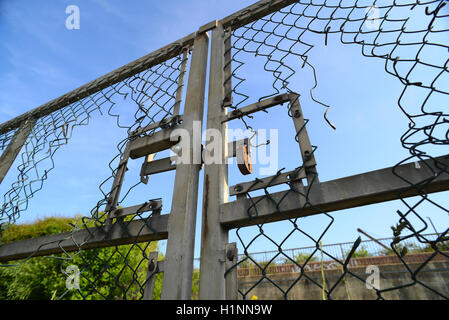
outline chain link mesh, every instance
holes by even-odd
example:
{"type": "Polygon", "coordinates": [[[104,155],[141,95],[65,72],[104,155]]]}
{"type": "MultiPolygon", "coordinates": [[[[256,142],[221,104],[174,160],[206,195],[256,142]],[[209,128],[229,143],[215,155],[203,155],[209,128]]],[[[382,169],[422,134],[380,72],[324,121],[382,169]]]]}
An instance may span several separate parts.
{"type": "MultiPolygon", "coordinates": [[[[273,91],[259,100],[285,92],[293,92],[290,82],[299,68],[311,68],[315,79],[309,94],[313,101],[325,108],[324,119],[332,126],[326,115],[330,106],[315,97],[313,91],[318,85],[318,74],[308,58],[314,45],[307,37],[320,35],[326,45],[329,34],[338,34],[343,44],[356,44],[361,46],[362,56],[383,59],[385,63],[385,71],[399,80],[404,87],[398,99],[398,106],[410,121],[409,129],[401,136],[402,145],[411,155],[396,165],[392,172],[410,185],[409,189],[418,190],[419,200],[410,200],[399,194],[400,201],[408,208],[405,212],[398,211],[398,224],[392,228],[394,237],[389,246],[410,275],[410,281],[390,288],[374,289],[379,300],[389,292],[422,285],[439,298],[449,298],[449,293],[437,290],[419,278],[426,266],[438,257],[449,258],[444,246],[449,228],[435,237],[427,237],[428,224],[418,212],[419,207],[429,203],[444,215],[449,213],[447,209],[429,198],[424,190],[426,186],[438,177],[449,173],[448,168],[429,153],[427,146],[444,146],[449,144],[448,115],[434,99],[438,96],[446,101],[449,90],[447,86],[448,64],[447,54],[429,62],[421,54],[430,48],[447,53],[449,46],[437,36],[448,32],[446,1],[367,1],[339,0],[305,1],[299,0],[286,7],[239,28],[227,30],[231,40],[232,74],[224,83],[225,89],[232,82],[233,109],[236,109],[251,97],[242,89],[246,78],[239,70],[246,62],[248,55],[264,59],[264,71],[271,74],[273,91]],[[429,166],[429,177],[418,183],[412,183],[394,170],[403,162],[431,159],[437,171],[429,166]],[[417,265],[411,266],[401,245],[411,239],[431,248],[433,253],[417,265]],[[416,106],[410,106],[406,96],[411,89],[419,89],[416,106]],[[420,68],[433,75],[430,79],[419,79],[420,68]],[[379,22],[375,30],[366,30],[367,23],[379,22]],[[371,20],[372,10],[378,10],[379,16],[371,20]],[[415,226],[416,219],[422,223],[424,227],[415,226]],[[410,27],[409,21],[416,23],[410,27]]],[[[119,246],[110,241],[108,248],[82,249],[84,243],[78,243],[74,233],[85,229],[91,234],[86,242],[95,237],[97,232],[110,232],[106,218],[109,212],[119,206],[140,182],[123,191],[123,196],[107,211],[107,204],[113,190],[111,186],[118,173],[119,163],[123,160],[127,143],[141,135],[152,135],[156,129],[137,134],[135,130],[176,115],[177,98],[185,56],[179,55],[148,68],[144,60],[135,62],[133,75],[122,77],[119,71],[116,81],[105,78],[89,85],[88,94],[82,95],[76,89],[71,97],[57,99],[51,103],[66,106],[43,116],[35,115],[38,119],[19,156],[18,178],[4,195],[0,217],[1,231],[17,222],[35,194],[42,189],[45,181],[55,165],[55,153],[71,139],[75,127],[88,125],[92,117],[104,113],[116,119],[116,126],[124,130],[123,140],[117,144],[117,155],[110,161],[111,176],[100,184],[101,198],[86,217],[80,218],[67,238],[78,250],[68,253],[53,257],[61,261],[61,270],[72,263],[79,266],[83,285],[75,298],[141,299],[145,289],[150,242],[138,242],[138,237],[130,234],[131,244],[119,246]],[[111,289],[104,286],[112,280],[116,284],[111,289]],[[122,113],[119,106],[129,106],[128,112],[122,113]]],[[[268,229],[268,220],[255,224],[257,233],[249,237],[243,228],[237,228],[236,234],[244,254],[233,268],[241,267],[250,261],[261,272],[257,281],[239,291],[243,299],[250,297],[254,289],[266,281],[278,289],[284,298],[288,299],[295,285],[305,279],[321,290],[326,299],[332,299],[347,277],[353,277],[365,283],[365,279],[350,269],[350,262],[361,243],[360,237],[344,255],[336,254],[320,244],[330,230],[335,218],[309,200],[309,189],[318,182],[315,170],[307,170],[310,178],[306,186],[296,182],[286,183],[287,192],[280,200],[272,196],[270,183],[263,189],[264,197],[252,197],[252,188],[245,194],[251,204],[247,213],[250,218],[257,216],[261,201],[270,200],[278,209],[288,194],[295,194],[304,201],[303,209],[312,206],[326,222],[319,235],[312,235],[297,218],[293,219],[277,210],[289,227],[285,234],[273,236],[268,229]],[[326,286],[306,269],[315,255],[339,264],[342,272],[332,284],[326,286]],[[299,271],[293,282],[286,286],[274,280],[268,270],[278,258],[296,266],[299,271]],[[295,234],[300,234],[314,244],[310,254],[300,263],[283,245],[295,234]],[[262,263],[248,254],[252,244],[261,237],[279,249],[269,260],[262,263]]],[[[143,207],[134,215],[118,219],[115,223],[123,234],[129,233],[132,222],[142,221],[138,235],[146,228],[156,233],[149,220],[155,213],[143,212],[143,207]]],[[[13,137],[16,127],[0,132],[0,150],[4,150],[13,137]]],[[[247,116],[240,116],[244,126],[251,130],[247,116]]],[[[31,262],[32,256],[17,263],[22,264],[31,262]]],[[[261,5],[272,6],[273,0],[261,5]]],[[[272,181],[284,171],[280,169],[272,181]]],[[[298,173],[303,167],[299,166],[293,174],[298,173]]],[[[294,137],[298,143],[299,129],[294,137]]],[[[256,179],[253,188],[261,181],[256,179]]],[[[24,120],[31,115],[23,114],[24,120]]],[[[252,14],[246,10],[242,15],[252,14]]],[[[292,117],[290,104],[288,114],[292,117]]],[[[66,297],[66,292],[58,298],[66,297]]]]}
{"type": "MultiPolygon", "coordinates": [[[[435,238],[426,236],[429,227],[419,210],[425,203],[434,206],[443,216],[447,216],[448,209],[429,198],[424,188],[439,176],[449,174],[448,167],[434,158],[435,150],[427,147],[449,145],[448,113],[443,112],[443,105],[434,102],[436,96],[447,102],[448,51],[449,45],[447,38],[435,37],[449,31],[447,20],[449,16],[445,1],[306,1],[300,0],[284,8],[239,28],[228,30],[232,42],[231,51],[232,76],[225,80],[224,87],[229,86],[232,80],[233,109],[243,105],[250,97],[243,88],[246,78],[240,69],[254,57],[263,61],[264,71],[272,75],[272,93],[262,96],[258,101],[286,92],[293,92],[290,81],[300,68],[309,67],[313,72],[314,82],[310,91],[311,100],[325,107],[324,119],[332,126],[326,116],[329,105],[314,98],[313,91],[318,85],[316,70],[308,59],[317,36],[321,36],[326,46],[329,34],[338,34],[342,44],[357,44],[361,46],[361,52],[365,57],[383,59],[385,63],[385,71],[399,80],[404,85],[397,104],[409,121],[409,127],[401,138],[402,145],[411,155],[393,167],[393,174],[408,184],[409,188],[397,197],[408,209],[404,212],[398,211],[398,224],[392,227],[394,238],[390,245],[392,251],[398,257],[409,276],[409,281],[387,288],[374,288],[378,300],[387,297],[390,292],[420,285],[433,293],[434,297],[448,299],[449,293],[438,290],[419,278],[437,257],[449,258],[443,243],[448,240],[448,227],[435,238]],[[400,175],[396,169],[401,163],[431,159],[438,170],[430,168],[428,178],[417,183],[411,183],[408,177],[400,175]],[[404,243],[410,238],[431,248],[433,253],[422,262],[412,265],[405,257],[404,243]],[[404,199],[408,190],[418,190],[419,200],[404,199]],[[439,50],[430,61],[422,54],[430,48],[439,50]],[[406,95],[415,88],[415,105],[411,105],[406,95]],[[373,30],[367,29],[367,23],[379,23],[373,30]],[[372,17],[372,10],[377,10],[378,16],[372,17]],[[433,77],[423,77],[424,73],[433,77]],[[418,226],[415,221],[419,221],[422,226],[418,226]]],[[[244,254],[230,270],[251,264],[261,273],[250,285],[240,286],[239,292],[242,299],[251,298],[258,286],[267,283],[275,287],[285,300],[292,296],[293,288],[300,282],[308,281],[323,292],[322,299],[332,299],[348,277],[353,277],[365,283],[366,279],[349,268],[351,259],[360,244],[360,237],[353,245],[351,250],[342,257],[321,246],[322,239],[330,231],[334,221],[333,217],[310,201],[309,192],[314,184],[319,183],[313,169],[309,174],[310,180],[307,186],[291,182],[284,184],[287,190],[281,198],[274,198],[270,190],[271,182],[263,189],[263,196],[254,197],[251,193],[261,180],[256,178],[253,185],[245,195],[250,202],[247,213],[250,218],[258,217],[261,204],[269,200],[288,223],[288,227],[282,226],[283,234],[270,232],[268,216],[263,222],[255,223],[256,231],[246,232],[248,228],[236,228],[236,235],[244,254]],[[312,235],[298,218],[292,219],[278,209],[290,194],[297,194],[304,204],[298,215],[306,208],[314,208],[326,220],[320,234],[312,235]],[[342,270],[341,275],[327,285],[307,271],[313,256],[335,262],[342,270]],[[298,233],[314,244],[308,255],[300,262],[285,249],[285,243],[298,233]],[[298,271],[288,284],[281,285],[268,271],[280,259],[294,265],[298,271]],[[252,244],[262,239],[277,249],[267,262],[256,261],[249,253],[252,244]]],[[[247,116],[240,115],[244,126],[251,129],[247,116]]],[[[273,183],[284,170],[280,170],[272,179],[273,183]]],[[[268,1],[266,5],[271,6],[274,1],[268,1]]],[[[288,115],[292,117],[290,103],[288,115]]],[[[250,10],[241,14],[251,15],[250,10]]],[[[303,166],[296,168],[297,174],[303,166]]]]}
{"type": "MultiPolygon", "coordinates": [[[[34,253],[24,260],[13,262],[2,266],[16,267],[36,259],[56,259],[60,261],[60,267],[63,274],[70,275],[64,270],[71,265],[78,265],[81,286],[77,293],[70,292],[69,297],[75,299],[142,299],[147,281],[147,272],[150,251],[155,250],[150,241],[140,242],[139,237],[143,231],[150,231],[157,237],[157,232],[152,225],[150,218],[159,211],[148,212],[144,208],[148,201],[132,215],[115,219],[113,229],[108,229],[108,214],[119,206],[136,186],[142,183],[141,181],[129,187],[115,205],[106,210],[106,205],[113,191],[111,187],[119,169],[118,163],[123,160],[127,143],[139,137],[151,135],[157,130],[157,126],[150,130],[136,131],[136,130],[169,118],[179,111],[184,75],[188,59],[186,54],[181,53],[175,57],[133,75],[38,119],[18,158],[18,178],[4,195],[4,201],[0,216],[1,230],[5,230],[12,224],[16,223],[22,213],[26,211],[34,195],[42,189],[45,181],[56,164],[55,155],[58,150],[69,142],[76,127],[89,125],[91,119],[105,114],[116,119],[116,126],[122,129],[123,139],[117,145],[117,155],[108,163],[112,174],[99,185],[102,197],[91,210],[90,215],[78,219],[73,229],[64,240],[70,242],[77,250],[65,251],[59,240],[58,244],[63,254],[42,258],[33,258],[34,253]],[[111,240],[105,248],[97,248],[85,250],[83,246],[100,234],[106,239],[111,239],[112,233],[119,233],[124,237],[129,237],[133,240],[127,245],[117,245],[111,240]],[[90,234],[81,243],[75,234],[83,229],[90,234]],[[130,226],[137,221],[142,222],[135,234],[130,232],[130,226]]],[[[3,149],[11,139],[15,131],[10,131],[1,135],[0,145],[3,149]]],[[[68,290],[54,298],[64,298],[70,290],[68,290]]]]}
{"type": "Polygon", "coordinates": [[[12,130],[10,131],[0,135],[0,151],[3,151],[8,145],[14,135],[15,131],[16,130],[12,130]]]}

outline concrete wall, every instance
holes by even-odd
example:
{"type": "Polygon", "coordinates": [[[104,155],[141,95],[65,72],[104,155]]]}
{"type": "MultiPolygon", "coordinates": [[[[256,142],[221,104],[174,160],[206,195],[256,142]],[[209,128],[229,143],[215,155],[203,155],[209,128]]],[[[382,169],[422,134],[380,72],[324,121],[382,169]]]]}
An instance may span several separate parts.
{"type": "MultiPolygon", "coordinates": [[[[261,299],[272,299],[276,300],[287,298],[293,300],[307,300],[322,299],[322,291],[315,283],[323,284],[322,271],[313,269],[304,272],[301,277],[301,272],[283,272],[269,273],[264,277],[253,270],[250,275],[244,270],[239,271],[240,276],[238,277],[239,289],[246,294],[246,299],[250,299],[254,295],[261,299]]],[[[381,293],[384,299],[414,300],[419,299],[442,299],[442,297],[425,287],[427,286],[449,297],[449,259],[445,258],[430,262],[420,271],[414,285],[408,287],[381,293]]],[[[352,266],[348,269],[356,276],[347,275],[335,286],[338,280],[343,273],[341,268],[328,268],[324,272],[327,291],[334,287],[330,298],[337,300],[341,299],[346,300],[377,299],[376,291],[366,287],[365,280],[372,274],[367,272],[367,263],[359,261],[356,266],[352,266]]],[[[415,282],[403,264],[373,264],[379,268],[380,274],[379,284],[381,290],[402,285],[411,284],[415,282]]],[[[412,271],[421,266],[423,262],[407,262],[408,266],[412,271]]],[[[352,259],[354,260],[371,259],[370,262],[377,262],[372,258],[352,259]]],[[[292,268],[279,268],[287,271],[292,268]]]]}

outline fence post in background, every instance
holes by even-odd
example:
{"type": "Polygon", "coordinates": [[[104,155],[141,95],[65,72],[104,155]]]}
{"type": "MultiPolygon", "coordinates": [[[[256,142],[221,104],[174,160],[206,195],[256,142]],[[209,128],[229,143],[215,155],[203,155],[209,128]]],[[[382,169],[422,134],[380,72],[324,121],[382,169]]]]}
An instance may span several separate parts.
{"type": "Polygon", "coordinates": [[[189,152],[190,163],[177,164],[172,204],[168,227],[168,236],[162,294],[161,299],[166,300],[187,300],[191,298],[193,267],[194,247],[199,177],[199,172],[201,168],[201,164],[195,161],[201,149],[201,131],[199,135],[199,141],[194,140],[194,122],[202,124],[207,70],[208,46],[209,39],[207,33],[198,33],[195,38],[187,89],[182,128],[188,130],[190,139],[190,148],[181,152],[189,152]]]}
{"type": "MultiPolygon", "coordinates": [[[[225,60],[224,31],[221,23],[217,23],[212,33],[210,67],[207,125],[207,133],[212,129],[218,130],[221,134],[221,149],[213,152],[221,151],[221,155],[213,157],[221,163],[210,163],[205,165],[203,199],[201,246],[200,275],[199,290],[199,299],[204,300],[210,299],[221,300],[225,299],[225,280],[224,275],[226,270],[225,259],[225,247],[228,241],[228,232],[220,225],[221,205],[228,201],[228,180],[227,166],[225,162],[227,151],[227,123],[222,123],[222,119],[227,113],[227,109],[224,105],[225,92],[224,88],[225,72],[225,60]]],[[[206,136],[206,153],[209,152],[208,146],[217,141],[208,141],[212,137],[206,136]]]]}
{"type": "Polygon", "coordinates": [[[36,119],[27,119],[22,125],[15,133],[13,137],[4,151],[0,157],[0,185],[20,151],[22,147],[25,143],[33,128],[36,122],[36,119]]]}

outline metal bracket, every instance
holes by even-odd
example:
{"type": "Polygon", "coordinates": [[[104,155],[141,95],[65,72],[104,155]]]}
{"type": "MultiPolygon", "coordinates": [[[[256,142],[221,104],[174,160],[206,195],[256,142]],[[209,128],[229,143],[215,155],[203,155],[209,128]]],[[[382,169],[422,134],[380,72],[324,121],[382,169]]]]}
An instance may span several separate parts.
{"type": "Polygon", "coordinates": [[[226,299],[229,300],[238,300],[238,274],[236,265],[238,261],[238,251],[237,246],[235,242],[226,244],[226,270],[228,270],[225,275],[226,299]]]}
{"type": "Polygon", "coordinates": [[[257,179],[253,181],[238,184],[230,187],[230,195],[241,195],[251,191],[259,190],[265,188],[275,186],[281,184],[288,183],[299,182],[307,177],[305,167],[299,167],[298,169],[291,171],[283,173],[279,173],[275,175],[260,179],[257,179]]]}
{"type": "Polygon", "coordinates": [[[172,127],[182,123],[182,117],[181,115],[177,115],[170,118],[161,120],[159,123],[160,128],[164,129],[172,127]]]}
{"type": "Polygon", "coordinates": [[[221,250],[216,250],[219,252],[219,256],[221,256],[221,258],[219,258],[219,262],[224,263],[228,260],[227,256],[228,252],[227,249],[223,249],[221,250]]]}

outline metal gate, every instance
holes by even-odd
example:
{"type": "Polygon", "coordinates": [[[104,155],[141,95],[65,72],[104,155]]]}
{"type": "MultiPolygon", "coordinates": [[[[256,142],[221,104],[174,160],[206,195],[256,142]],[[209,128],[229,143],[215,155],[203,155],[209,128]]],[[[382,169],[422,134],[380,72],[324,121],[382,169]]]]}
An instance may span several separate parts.
{"type": "Polygon", "coordinates": [[[84,286],[79,292],[81,298],[88,299],[94,294],[106,299],[121,298],[152,299],[157,274],[164,272],[161,299],[191,299],[198,189],[200,169],[204,170],[201,239],[201,264],[199,272],[199,299],[248,299],[259,284],[268,283],[278,289],[286,299],[291,298],[292,288],[301,281],[308,281],[322,291],[323,299],[333,299],[347,277],[353,277],[365,283],[365,279],[350,270],[349,264],[360,243],[360,237],[343,259],[334,256],[322,246],[322,238],[329,231],[334,219],[330,212],[398,199],[408,207],[408,212],[398,211],[398,223],[394,228],[391,249],[410,274],[410,282],[387,288],[374,288],[377,298],[388,298],[388,292],[422,285],[438,298],[449,298],[449,293],[437,290],[420,280],[419,275],[437,257],[449,258],[448,252],[442,247],[447,241],[448,227],[436,239],[426,237],[428,229],[415,227],[410,216],[422,218],[416,209],[424,202],[433,204],[445,215],[449,210],[427,198],[429,193],[449,190],[448,155],[436,157],[420,150],[423,145],[449,145],[448,130],[444,131],[448,115],[442,111],[425,111],[433,105],[428,98],[437,93],[447,98],[448,92],[439,78],[448,73],[447,61],[422,62],[417,56],[427,45],[448,49],[449,45],[426,39],[434,32],[448,33],[439,23],[446,17],[443,1],[416,2],[412,1],[358,4],[326,1],[263,0],[226,18],[202,26],[197,32],[112,72],[40,107],[0,125],[0,146],[3,151],[0,164],[0,183],[20,153],[19,177],[5,196],[1,214],[2,231],[15,223],[35,193],[39,191],[55,163],[53,159],[56,151],[68,142],[76,126],[87,125],[96,112],[106,111],[127,134],[118,145],[119,154],[111,162],[112,176],[100,185],[111,186],[87,217],[83,217],[71,232],[24,240],[0,245],[0,260],[5,268],[13,268],[37,257],[55,255],[66,264],[79,258],[84,286]],[[308,52],[314,46],[306,41],[308,33],[320,36],[326,45],[330,34],[338,34],[343,44],[359,44],[364,56],[385,59],[385,69],[405,86],[397,104],[411,121],[410,128],[400,140],[411,156],[392,167],[324,182],[320,181],[313,137],[308,134],[308,109],[290,83],[296,70],[306,67],[312,70],[315,84],[310,93],[311,99],[325,108],[324,120],[331,128],[336,129],[327,116],[329,106],[312,96],[316,81],[315,69],[308,59],[308,52]],[[250,137],[229,141],[229,124],[239,122],[243,128],[255,134],[255,130],[246,122],[252,116],[277,110],[288,116],[292,140],[299,155],[293,168],[282,169],[267,177],[229,185],[228,170],[238,170],[243,176],[253,173],[252,150],[256,148],[250,137]],[[128,162],[137,159],[144,159],[137,183],[152,185],[152,175],[176,169],[170,214],[162,214],[162,199],[152,199],[140,204],[120,208],[121,201],[134,189],[123,190],[128,162]],[[249,104],[250,96],[241,88],[245,79],[238,71],[248,60],[249,55],[264,62],[264,72],[270,75],[273,92],[257,92],[257,99],[249,104]],[[314,254],[336,262],[342,272],[334,283],[318,282],[305,269],[314,254]],[[400,244],[412,237],[434,250],[428,260],[412,268],[407,262],[400,244]],[[285,288],[272,280],[268,271],[271,264],[280,256],[298,269],[295,281],[285,288]],[[284,244],[292,234],[300,234],[313,242],[315,249],[304,261],[299,262],[289,255],[284,244]],[[412,81],[409,77],[414,65],[405,74],[397,70],[400,62],[410,62],[439,70],[430,83],[412,81]],[[409,87],[420,87],[426,95],[419,114],[410,115],[400,99],[409,87]],[[249,252],[252,242],[262,238],[271,243],[279,252],[263,264],[252,258],[249,252]],[[249,262],[260,270],[260,278],[249,288],[239,287],[238,268],[249,262]],[[299,219],[319,214],[328,220],[318,236],[310,234],[299,219]],[[118,98],[131,100],[135,113],[130,125],[123,125],[125,115],[114,108],[121,102],[118,98]],[[428,20],[427,28],[408,32],[406,24],[415,11],[428,20]],[[370,20],[369,9],[378,7],[380,27],[373,31],[362,30],[363,24],[370,20]],[[167,239],[167,251],[162,261],[156,252],[149,252],[149,242],[167,239]],[[279,240],[267,231],[267,226],[282,221],[288,228],[279,240]],[[416,59],[396,55],[396,47],[418,45],[416,59]],[[200,143],[206,91],[208,89],[206,136],[205,147],[200,143]],[[115,290],[103,291],[98,288],[104,276],[115,279],[115,290]],[[381,34],[399,32],[395,43],[382,42],[381,34]],[[177,153],[175,158],[157,158],[157,153],[169,149],[177,153]],[[112,271],[110,260],[120,258],[122,268],[112,271]],[[229,232],[234,230],[239,242],[229,243],[229,232]],[[247,227],[256,227],[256,234],[249,236],[244,233],[247,227]],[[130,256],[137,253],[140,258],[136,265],[131,265],[130,256]],[[419,127],[415,119],[429,116],[426,123],[419,127]],[[188,73],[187,90],[183,101],[184,76],[188,73]],[[100,248],[111,248],[107,256],[100,255],[100,248]],[[357,38],[368,34],[376,35],[370,40],[357,38]],[[103,266],[98,270],[91,269],[94,261],[103,266]],[[418,36],[419,40],[403,38],[408,34],[418,36]],[[238,258],[237,247],[243,249],[243,258],[238,258]],[[416,134],[424,134],[424,140],[414,140],[416,134]],[[389,46],[390,52],[375,51],[389,46]],[[411,197],[420,197],[417,202],[407,201],[411,197]],[[227,164],[235,158],[237,167],[227,164]],[[133,297],[130,293],[131,287],[138,291],[133,297]]]}

